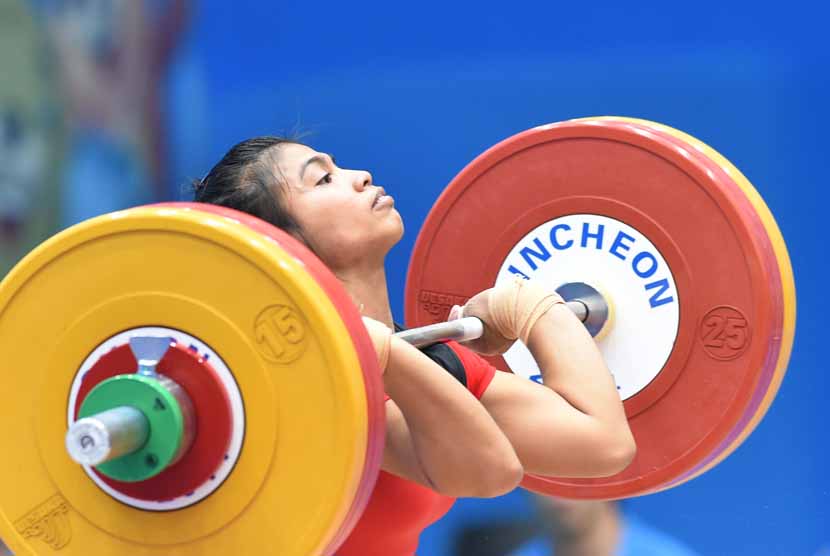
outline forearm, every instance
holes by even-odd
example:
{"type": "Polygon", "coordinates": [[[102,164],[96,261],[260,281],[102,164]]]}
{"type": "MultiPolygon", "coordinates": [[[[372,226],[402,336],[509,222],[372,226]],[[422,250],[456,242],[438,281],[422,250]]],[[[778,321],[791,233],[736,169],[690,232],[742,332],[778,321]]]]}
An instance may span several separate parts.
{"type": "Polygon", "coordinates": [[[597,477],[614,475],[628,466],[637,451],[616,386],[593,340],[582,324],[565,305],[559,304],[550,308],[532,327],[528,340],[528,346],[542,371],[543,387],[512,375],[492,384],[482,399],[515,447],[527,472],[556,476],[581,477],[597,477]]]}
{"type": "Polygon", "coordinates": [[[502,352],[509,346],[510,338],[522,337],[541,369],[544,386],[507,373],[494,377],[481,400],[508,437],[527,472],[551,476],[596,477],[616,474],[628,465],[636,452],[636,447],[614,382],[595,343],[582,324],[565,304],[556,302],[544,288],[529,281],[516,280],[473,297],[465,306],[464,313],[482,317],[485,322],[484,337],[469,345],[482,353],[502,352]]]}
{"type": "Polygon", "coordinates": [[[544,385],[556,392],[577,410],[608,425],[619,425],[627,428],[627,422],[615,383],[593,339],[582,324],[565,305],[559,303],[546,312],[535,325],[529,336],[528,347],[540,367],[544,385]]]}
{"type": "Polygon", "coordinates": [[[453,496],[495,496],[511,490],[521,478],[522,470],[512,446],[487,411],[471,393],[439,366],[415,348],[393,337],[389,363],[384,378],[386,391],[403,413],[408,430],[412,453],[429,486],[441,493],[453,496]]]}

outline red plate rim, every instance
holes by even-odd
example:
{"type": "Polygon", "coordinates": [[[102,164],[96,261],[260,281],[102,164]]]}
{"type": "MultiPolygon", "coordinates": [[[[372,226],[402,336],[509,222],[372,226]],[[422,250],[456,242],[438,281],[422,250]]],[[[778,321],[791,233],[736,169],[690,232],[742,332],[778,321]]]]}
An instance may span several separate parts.
{"type": "Polygon", "coordinates": [[[608,121],[608,125],[627,126],[660,136],[680,148],[684,148],[711,172],[732,186],[727,189],[735,203],[748,215],[753,227],[753,235],[765,240],[766,246],[761,252],[771,285],[772,298],[771,319],[773,330],[766,359],[759,375],[753,396],[749,401],[743,415],[727,437],[693,470],[683,474],[671,483],[682,482],[685,478],[691,475],[698,469],[707,465],[725,451],[730,449],[734,450],[733,442],[750,423],[755,415],[773,381],[781,349],[781,338],[783,334],[784,316],[783,286],[780,272],[780,266],[766,228],[755,208],[732,176],[717,163],[691,144],[665,131],[635,122],[608,121]]]}
{"type": "Polygon", "coordinates": [[[328,295],[350,333],[362,369],[368,408],[368,439],[364,465],[357,493],[342,523],[324,551],[326,555],[334,553],[350,534],[368,503],[379,473],[385,445],[385,406],[383,385],[375,351],[366,331],[361,317],[351,298],[337,278],[313,252],[288,233],[254,216],[234,209],[206,203],[172,202],[155,204],[149,206],[193,210],[210,213],[236,221],[273,240],[288,253],[300,261],[328,295]]]}

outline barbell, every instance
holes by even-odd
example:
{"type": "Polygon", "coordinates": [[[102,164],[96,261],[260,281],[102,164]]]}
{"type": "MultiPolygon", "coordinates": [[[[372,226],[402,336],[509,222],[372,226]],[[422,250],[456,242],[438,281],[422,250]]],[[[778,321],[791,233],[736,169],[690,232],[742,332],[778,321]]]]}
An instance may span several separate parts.
{"type": "MultiPolygon", "coordinates": [[[[128,209],[83,222],[46,241],[20,262],[0,285],[0,376],[6,411],[0,430],[11,456],[0,460],[0,536],[19,554],[69,553],[203,554],[207,552],[270,553],[291,556],[334,553],[362,513],[379,472],[384,440],[383,392],[374,351],[351,299],[328,269],[292,237],[251,216],[211,205],[176,203],[128,209]]],[[[513,275],[536,279],[559,292],[592,333],[613,374],[639,448],[634,463],[613,478],[589,479],[526,476],[523,486],[537,492],[573,498],[611,499],[641,495],[676,486],[710,469],[734,451],[764,416],[784,376],[795,329],[795,292],[785,244],[771,213],[746,178],[717,152],[679,131],[642,120],[594,118],[541,126],[509,138],[479,156],[452,181],[433,207],[416,242],[407,278],[405,339],[419,346],[445,338],[464,340],[482,333],[476,318],[445,323],[450,307],[513,275]]],[[[525,346],[518,342],[502,357],[490,358],[496,366],[539,381],[539,370],[525,346]]]]}

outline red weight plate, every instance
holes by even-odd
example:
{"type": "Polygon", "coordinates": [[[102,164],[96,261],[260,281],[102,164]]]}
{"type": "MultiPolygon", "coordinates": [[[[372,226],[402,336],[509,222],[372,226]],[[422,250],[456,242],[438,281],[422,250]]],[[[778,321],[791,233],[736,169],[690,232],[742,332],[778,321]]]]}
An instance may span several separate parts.
{"type": "MultiPolygon", "coordinates": [[[[152,501],[165,501],[185,496],[210,480],[225,456],[230,442],[232,429],[232,414],[227,394],[221,381],[210,364],[185,346],[173,344],[158,364],[158,372],[172,379],[183,388],[192,402],[196,418],[197,430],[210,431],[209,434],[196,434],[192,445],[179,461],[156,476],[144,481],[128,483],[114,480],[93,470],[103,482],[122,494],[141,500],[152,501]]],[[[115,348],[102,356],[83,377],[76,399],[74,414],[75,420],[85,397],[94,386],[107,379],[117,375],[137,372],[138,365],[127,344],[115,348]]]]}
{"type": "Polygon", "coordinates": [[[307,270],[317,281],[332,301],[350,333],[362,368],[367,400],[369,421],[368,426],[369,435],[364,467],[358,491],[342,524],[324,552],[325,555],[333,554],[353,529],[368,503],[380,470],[385,442],[385,415],[384,392],[375,351],[354,303],[339,281],[331,272],[311,251],[290,235],[262,220],[245,213],[219,206],[200,203],[166,203],[155,205],[198,210],[223,216],[241,223],[278,243],[280,247],[302,262],[307,270]]]}
{"type": "MultiPolygon", "coordinates": [[[[435,204],[416,243],[407,279],[406,298],[407,325],[419,326],[445,319],[450,306],[492,286],[508,254],[530,232],[557,218],[579,215],[612,219],[643,235],[663,258],[673,278],[679,307],[677,333],[669,347],[669,355],[656,377],[625,400],[625,408],[638,445],[638,456],[624,472],[601,480],[527,476],[524,485],[533,490],[568,498],[605,499],[628,497],[652,491],[699,467],[734,432],[752,399],[770,354],[775,333],[776,292],[768,277],[769,241],[766,234],[757,234],[755,211],[747,211],[730,184],[665,138],[630,128],[587,122],[569,122],[532,129],[505,140],[478,157],[457,176],[435,204]],[[733,320],[721,319],[736,332],[720,351],[719,311],[730,311],[733,320]],[[711,327],[702,320],[713,315],[711,327]]],[[[623,252],[610,245],[594,238],[595,247],[618,257],[623,252]]],[[[490,358],[498,368],[508,368],[502,358],[490,358]]]]}

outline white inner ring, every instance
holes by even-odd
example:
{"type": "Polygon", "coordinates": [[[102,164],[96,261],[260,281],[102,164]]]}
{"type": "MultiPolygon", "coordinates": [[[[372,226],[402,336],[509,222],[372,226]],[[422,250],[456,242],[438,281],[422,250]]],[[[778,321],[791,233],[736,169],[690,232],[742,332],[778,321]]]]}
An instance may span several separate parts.
{"type": "Polygon", "coordinates": [[[207,360],[216,372],[228,396],[230,403],[232,418],[232,427],[230,443],[224,459],[211,477],[192,492],[171,500],[161,501],[152,501],[137,499],[117,491],[103,481],[90,466],[83,466],[86,473],[101,489],[114,498],[130,506],[144,510],[165,511],[181,509],[194,504],[208,496],[219,487],[231,472],[240,455],[244,436],[245,422],[244,408],[240,391],[227,365],[208,345],[196,338],[181,331],[164,327],[139,327],[122,332],[106,340],[94,349],[84,361],[75,376],[71,387],[67,415],[67,422],[70,426],[74,421],[74,410],[76,406],[78,393],[84,376],[101,357],[113,349],[128,343],[130,338],[135,336],[158,337],[171,337],[179,344],[196,351],[200,358],[207,360]]]}
{"type": "MultiPolygon", "coordinates": [[[[625,223],[605,216],[584,214],[573,214],[554,219],[537,227],[520,239],[506,257],[496,278],[496,283],[509,279],[515,274],[538,280],[552,291],[569,282],[585,282],[600,291],[613,306],[613,320],[607,333],[601,336],[597,343],[613,376],[622,400],[628,399],[642,390],[661,372],[673,349],[679,325],[679,300],[673,274],[662,255],[646,236],[625,223]]],[[[539,367],[524,344],[517,342],[503,355],[513,373],[541,382],[539,367]]]]}

